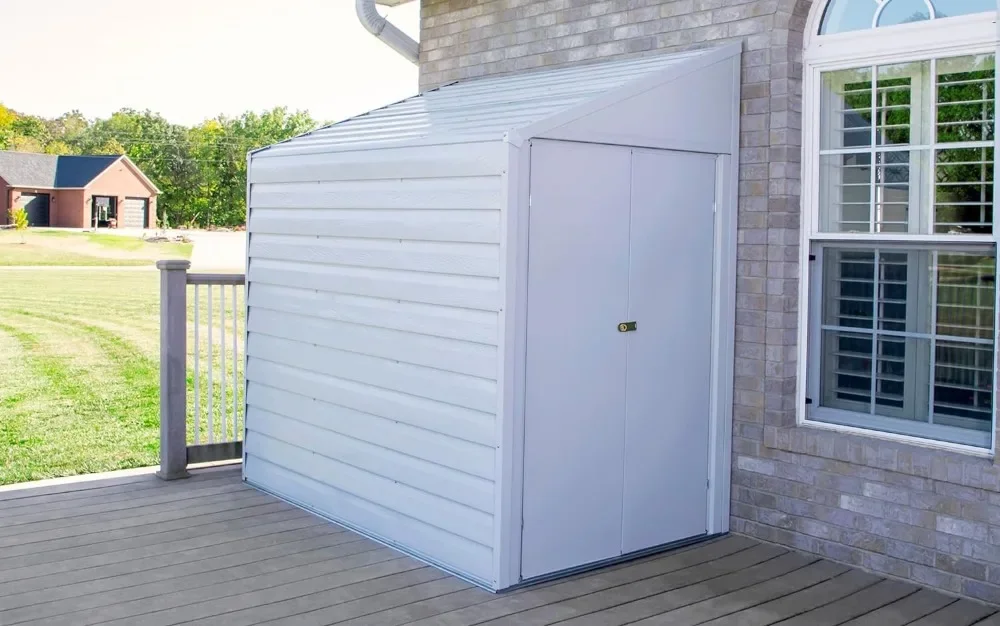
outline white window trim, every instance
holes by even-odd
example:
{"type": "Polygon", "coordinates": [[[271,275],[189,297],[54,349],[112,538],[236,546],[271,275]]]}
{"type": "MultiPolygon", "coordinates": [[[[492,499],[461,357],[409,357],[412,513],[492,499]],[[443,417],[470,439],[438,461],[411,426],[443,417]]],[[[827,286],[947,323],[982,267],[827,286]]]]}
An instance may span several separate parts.
{"type": "MultiPolygon", "coordinates": [[[[797,357],[796,425],[859,435],[976,456],[994,457],[997,449],[996,433],[999,389],[994,390],[994,423],[988,448],[807,419],[806,397],[810,386],[809,375],[818,376],[818,368],[809,368],[809,355],[820,355],[819,336],[811,331],[810,305],[819,286],[811,284],[812,263],[809,259],[813,242],[859,241],[858,235],[813,232],[819,223],[819,204],[815,194],[818,190],[819,174],[820,96],[821,72],[862,66],[901,63],[941,57],[993,53],[1000,57],[1000,27],[996,13],[973,15],[829,35],[816,35],[828,0],[814,2],[806,24],[803,53],[803,104],[800,269],[797,357]],[[913,48],[913,42],[919,42],[920,48],[913,48]]],[[[941,237],[934,235],[893,235],[871,234],[871,243],[903,242],[913,244],[927,244],[941,241],[941,237]]],[[[963,243],[996,245],[1000,264],[1000,228],[995,228],[993,235],[968,235],[962,237],[963,243]]],[[[1000,357],[1000,324],[995,324],[995,349],[1000,357]]],[[[1000,158],[994,158],[994,181],[1000,181],[1000,158]]],[[[996,291],[995,311],[1000,315],[1000,287],[996,291]]],[[[995,141],[995,155],[1000,156],[1000,133],[995,141]]],[[[1000,367],[1000,358],[995,358],[995,368],[1000,367]]],[[[996,81],[1000,88],[1000,72],[996,81]]]]}

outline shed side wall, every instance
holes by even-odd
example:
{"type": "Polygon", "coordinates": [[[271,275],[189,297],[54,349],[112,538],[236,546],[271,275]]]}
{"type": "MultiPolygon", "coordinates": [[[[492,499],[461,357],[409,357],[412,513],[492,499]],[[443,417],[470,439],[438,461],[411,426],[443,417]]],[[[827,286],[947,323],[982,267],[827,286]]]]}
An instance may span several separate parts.
{"type": "Polygon", "coordinates": [[[351,155],[282,156],[254,155],[250,173],[248,300],[246,477],[250,482],[481,582],[492,586],[500,286],[500,226],[505,145],[499,143],[462,146],[451,162],[435,157],[440,167],[428,169],[418,150],[367,151],[346,168],[336,165],[351,155]]]}

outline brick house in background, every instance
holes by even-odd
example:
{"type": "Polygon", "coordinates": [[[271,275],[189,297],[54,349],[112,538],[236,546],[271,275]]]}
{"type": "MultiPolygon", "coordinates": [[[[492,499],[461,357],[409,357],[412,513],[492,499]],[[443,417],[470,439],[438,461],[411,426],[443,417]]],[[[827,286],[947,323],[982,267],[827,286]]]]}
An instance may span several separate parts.
{"type": "Polygon", "coordinates": [[[27,210],[30,226],[80,228],[105,227],[154,228],[156,224],[156,200],[159,190],[126,155],[92,156],[54,155],[0,151],[0,225],[8,222],[8,207],[22,207],[27,210]]]}
{"type": "Polygon", "coordinates": [[[996,21],[996,0],[421,0],[419,70],[421,90],[460,80],[741,41],[743,49],[734,404],[732,431],[731,530],[967,596],[1000,603],[1000,468],[996,450],[996,232],[993,227],[996,21]]]}

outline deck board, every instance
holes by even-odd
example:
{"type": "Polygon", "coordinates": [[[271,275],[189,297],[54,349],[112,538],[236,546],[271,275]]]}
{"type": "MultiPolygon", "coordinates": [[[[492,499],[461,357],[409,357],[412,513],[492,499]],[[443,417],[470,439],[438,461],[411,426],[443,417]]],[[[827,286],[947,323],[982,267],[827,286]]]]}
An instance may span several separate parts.
{"type": "Polygon", "coordinates": [[[996,609],[743,537],[730,536],[505,593],[495,595],[242,484],[237,466],[196,472],[189,479],[165,483],[147,474],[0,489],[0,625],[42,626],[135,625],[305,626],[335,624],[354,626],[547,626],[608,626],[631,624],[738,626],[896,626],[1000,626],[996,609]]]}

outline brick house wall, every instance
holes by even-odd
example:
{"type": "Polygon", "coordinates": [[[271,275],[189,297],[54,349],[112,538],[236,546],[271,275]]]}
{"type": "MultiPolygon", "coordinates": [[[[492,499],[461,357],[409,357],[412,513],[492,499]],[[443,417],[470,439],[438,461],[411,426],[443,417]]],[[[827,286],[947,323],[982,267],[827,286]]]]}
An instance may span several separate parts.
{"type": "Polygon", "coordinates": [[[7,225],[9,217],[8,214],[10,195],[10,190],[8,185],[4,179],[0,176],[0,225],[7,225]]]}
{"type": "Polygon", "coordinates": [[[983,600],[1000,602],[1000,472],[992,460],[864,436],[855,436],[796,424],[795,397],[797,358],[803,32],[812,0],[421,0],[420,86],[425,89],[456,80],[575,64],[594,60],[683,50],[728,41],[743,41],[735,373],[731,530],[879,572],[983,600]]]}
{"type": "Polygon", "coordinates": [[[15,206],[22,194],[47,194],[49,197],[49,213],[50,225],[58,225],[56,221],[59,208],[59,196],[57,191],[50,189],[19,187],[11,188],[0,179],[0,211],[2,211],[2,215],[0,215],[0,224],[5,225],[9,223],[9,217],[8,210],[11,206],[15,206]]]}
{"type": "Polygon", "coordinates": [[[90,226],[90,205],[85,202],[85,189],[61,189],[56,192],[56,199],[60,209],[58,215],[52,214],[51,222],[54,226],[70,228],[86,228],[90,226]]]}
{"type": "Polygon", "coordinates": [[[103,196],[113,196],[117,198],[119,225],[122,218],[125,199],[131,197],[148,199],[149,205],[147,228],[155,228],[156,204],[156,197],[153,193],[133,171],[129,166],[119,160],[103,172],[87,186],[83,204],[86,215],[90,215],[91,200],[94,195],[103,196]]]}

